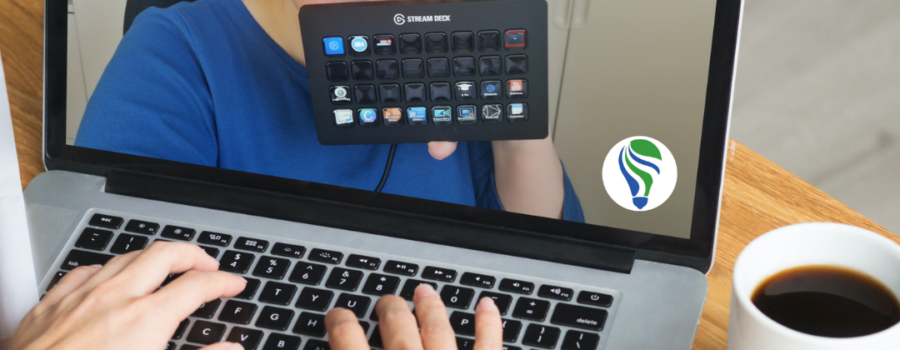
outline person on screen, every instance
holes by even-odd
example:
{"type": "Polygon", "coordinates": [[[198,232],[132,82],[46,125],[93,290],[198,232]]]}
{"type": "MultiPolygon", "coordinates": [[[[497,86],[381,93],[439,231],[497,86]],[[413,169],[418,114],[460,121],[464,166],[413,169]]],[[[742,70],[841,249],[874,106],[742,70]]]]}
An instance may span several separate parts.
{"type": "MultiPolygon", "coordinates": [[[[150,8],[139,15],[120,43],[90,99],[74,144],[78,146],[367,190],[374,190],[382,177],[390,145],[322,146],[317,139],[298,16],[299,7],[307,3],[330,1],[284,0],[202,0],[182,3],[166,9],[150,8]]],[[[399,144],[384,192],[420,198],[580,222],[585,222],[580,203],[562,166],[550,137],[540,140],[477,142],[433,142],[426,144],[399,144]]]]}

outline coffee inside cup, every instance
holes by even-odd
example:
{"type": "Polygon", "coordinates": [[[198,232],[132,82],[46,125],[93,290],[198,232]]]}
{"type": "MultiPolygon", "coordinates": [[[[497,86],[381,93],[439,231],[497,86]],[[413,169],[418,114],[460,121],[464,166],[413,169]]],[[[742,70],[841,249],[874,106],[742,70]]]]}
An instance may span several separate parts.
{"type": "Polygon", "coordinates": [[[868,335],[884,330],[900,322],[900,303],[897,298],[884,284],[865,274],[853,270],[832,266],[812,265],[789,269],[776,274],[762,282],[752,295],[752,302],[764,314],[773,320],[796,331],[818,336],[842,338],[868,335]]]}

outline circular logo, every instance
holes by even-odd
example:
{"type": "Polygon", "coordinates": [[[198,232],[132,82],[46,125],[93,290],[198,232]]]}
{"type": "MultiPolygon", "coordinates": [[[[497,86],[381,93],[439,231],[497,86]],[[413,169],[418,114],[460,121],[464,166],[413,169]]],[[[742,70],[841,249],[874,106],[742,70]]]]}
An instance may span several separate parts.
{"type": "Polygon", "coordinates": [[[338,50],[340,48],[340,44],[338,42],[334,41],[332,41],[329,45],[330,49],[333,50],[338,50]]]}
{"type": "Polygon", "coordinates": [[[376,118],[376,114],[374,110],[372,109],[363,109],[360,115],[360,118],[365,122],[369,123],[374,122],[376,118]]]}
{"type": "Polygon", "coordinates": [[[667,147],[657,140],[646,136],[633,136],[625,139],[616,144],[609,152],[604,161],[602,172],[602,177],[605,189],[613,201],[623,208],[634,211],[646,211],[651,210],[663,204],[671,196],[677,181],[677,167],[674,157],[667,147]]]}
{"type": "Polygon", "coordinates": [[[394,23],[397,25],[402,25],[406,22],[405,17],[403,14],[399,14],[399,13],[394,16],[394,23]]]}
{"type": "Polygon", "coordinates": [[[335,87],[334,93],[336,97],[344,97],[347,95],[347,91],[346,88],[342,87],[337,87],[336,89],[335,87]]]}
{"type": "Polygon", "coordinates": [[[368,44],[366,39],[364,38],[358,37],[353,39],[351,43],[351,47],[356,51],[358,52],[362,52],[366,50],[368,44]]]}
{"type": "Polygon", "coordinates": [[[486,88],[487,92],[495,92],[496,88],[495,85],[487,85],[486,88]]]}

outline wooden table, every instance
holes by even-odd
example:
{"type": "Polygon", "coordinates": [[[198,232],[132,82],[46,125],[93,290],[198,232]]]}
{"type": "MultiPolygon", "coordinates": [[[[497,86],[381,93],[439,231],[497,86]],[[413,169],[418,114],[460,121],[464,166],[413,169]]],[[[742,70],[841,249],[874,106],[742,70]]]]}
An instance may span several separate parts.
{"type": "MultiPolygon", "coordinates": [[[[884,235],[900,243],[900,238],[739,143],[731,140],[729,147],[718,243],[714,268],[708,276],[709,284],[708,297],[694,344],[694,349],[722,349],[726,347],[732,269],[736,258],[742,249],[754,238],[772,229],[795,223],[818,221],[839,222],[863,227],[884,235]]],[[[41,150],[42,96],[42,44],[43,2],[34,0],[0,0],[0,49],[6,74],[23,189],[35,175],[43,171],[41,150]]]]}

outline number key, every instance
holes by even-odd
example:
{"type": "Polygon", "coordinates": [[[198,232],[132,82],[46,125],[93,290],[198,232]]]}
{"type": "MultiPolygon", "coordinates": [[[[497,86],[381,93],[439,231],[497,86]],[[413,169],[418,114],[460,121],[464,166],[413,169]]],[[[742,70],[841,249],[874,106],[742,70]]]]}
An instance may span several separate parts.
{"type": "Polygon", "coordinates": [[[255,257],[253,254],[228,250],[224,253],[220,262],[219,270],[235,273],[239,273],[242,274],[247,272],[255,257]]]}
{"type": "Polygon", "coordinates": [[[254,276],[263,277],[279,280],[283,278],[286,273],[288,268],[290,265],[290,261],[286,259],[266,256],[262,256],[253,273],[254,276]]]}
{"type": "Polygon", "coordinates": [[[318,285],[321,281],[327,269],[325,265],[313,264],[300,261],[296,265],[289,279],[292,282],[301,283],[311,285],[318,285]]]}
{"type": "Polygon", "coordinates": [[[469,288],[465,288],[449,285],[445,285],[441,291],[440,295],[446,307],[462,309],[467,309],[474,295],[474,290],[469,288]]]}
{"type": "Polygon", "coordinates": [[[104,250],[111,239],[113,235],[113,231],[102,230],[90,228],[86,228],[74,245],[79,248],[83,248],[100,251],[104,250]]]}
{"type": "Polygon", "coordinates": [[[372,273],[369,276],[363,288],[363,293],[368,294],[382,296],[380,295],[394,294],[399,284],[400,280],[398,277],[372,273]]]}
{"type": "Polygon", "coordinates": [[[143,236],[139,236],[122,233],[117,238],[112,246],[110,250],[112,253],[119,254],[124,254],[133,251],[143,249],[146,245],[148,241],[148,238],[143,236]]]}
{"type": "Polygon", "coordinates": [[[361,271],[338,268],[334,268],[331,273],[326,283],[326,287],[350,291],[356,290],[363,276],[361,271]]]}

